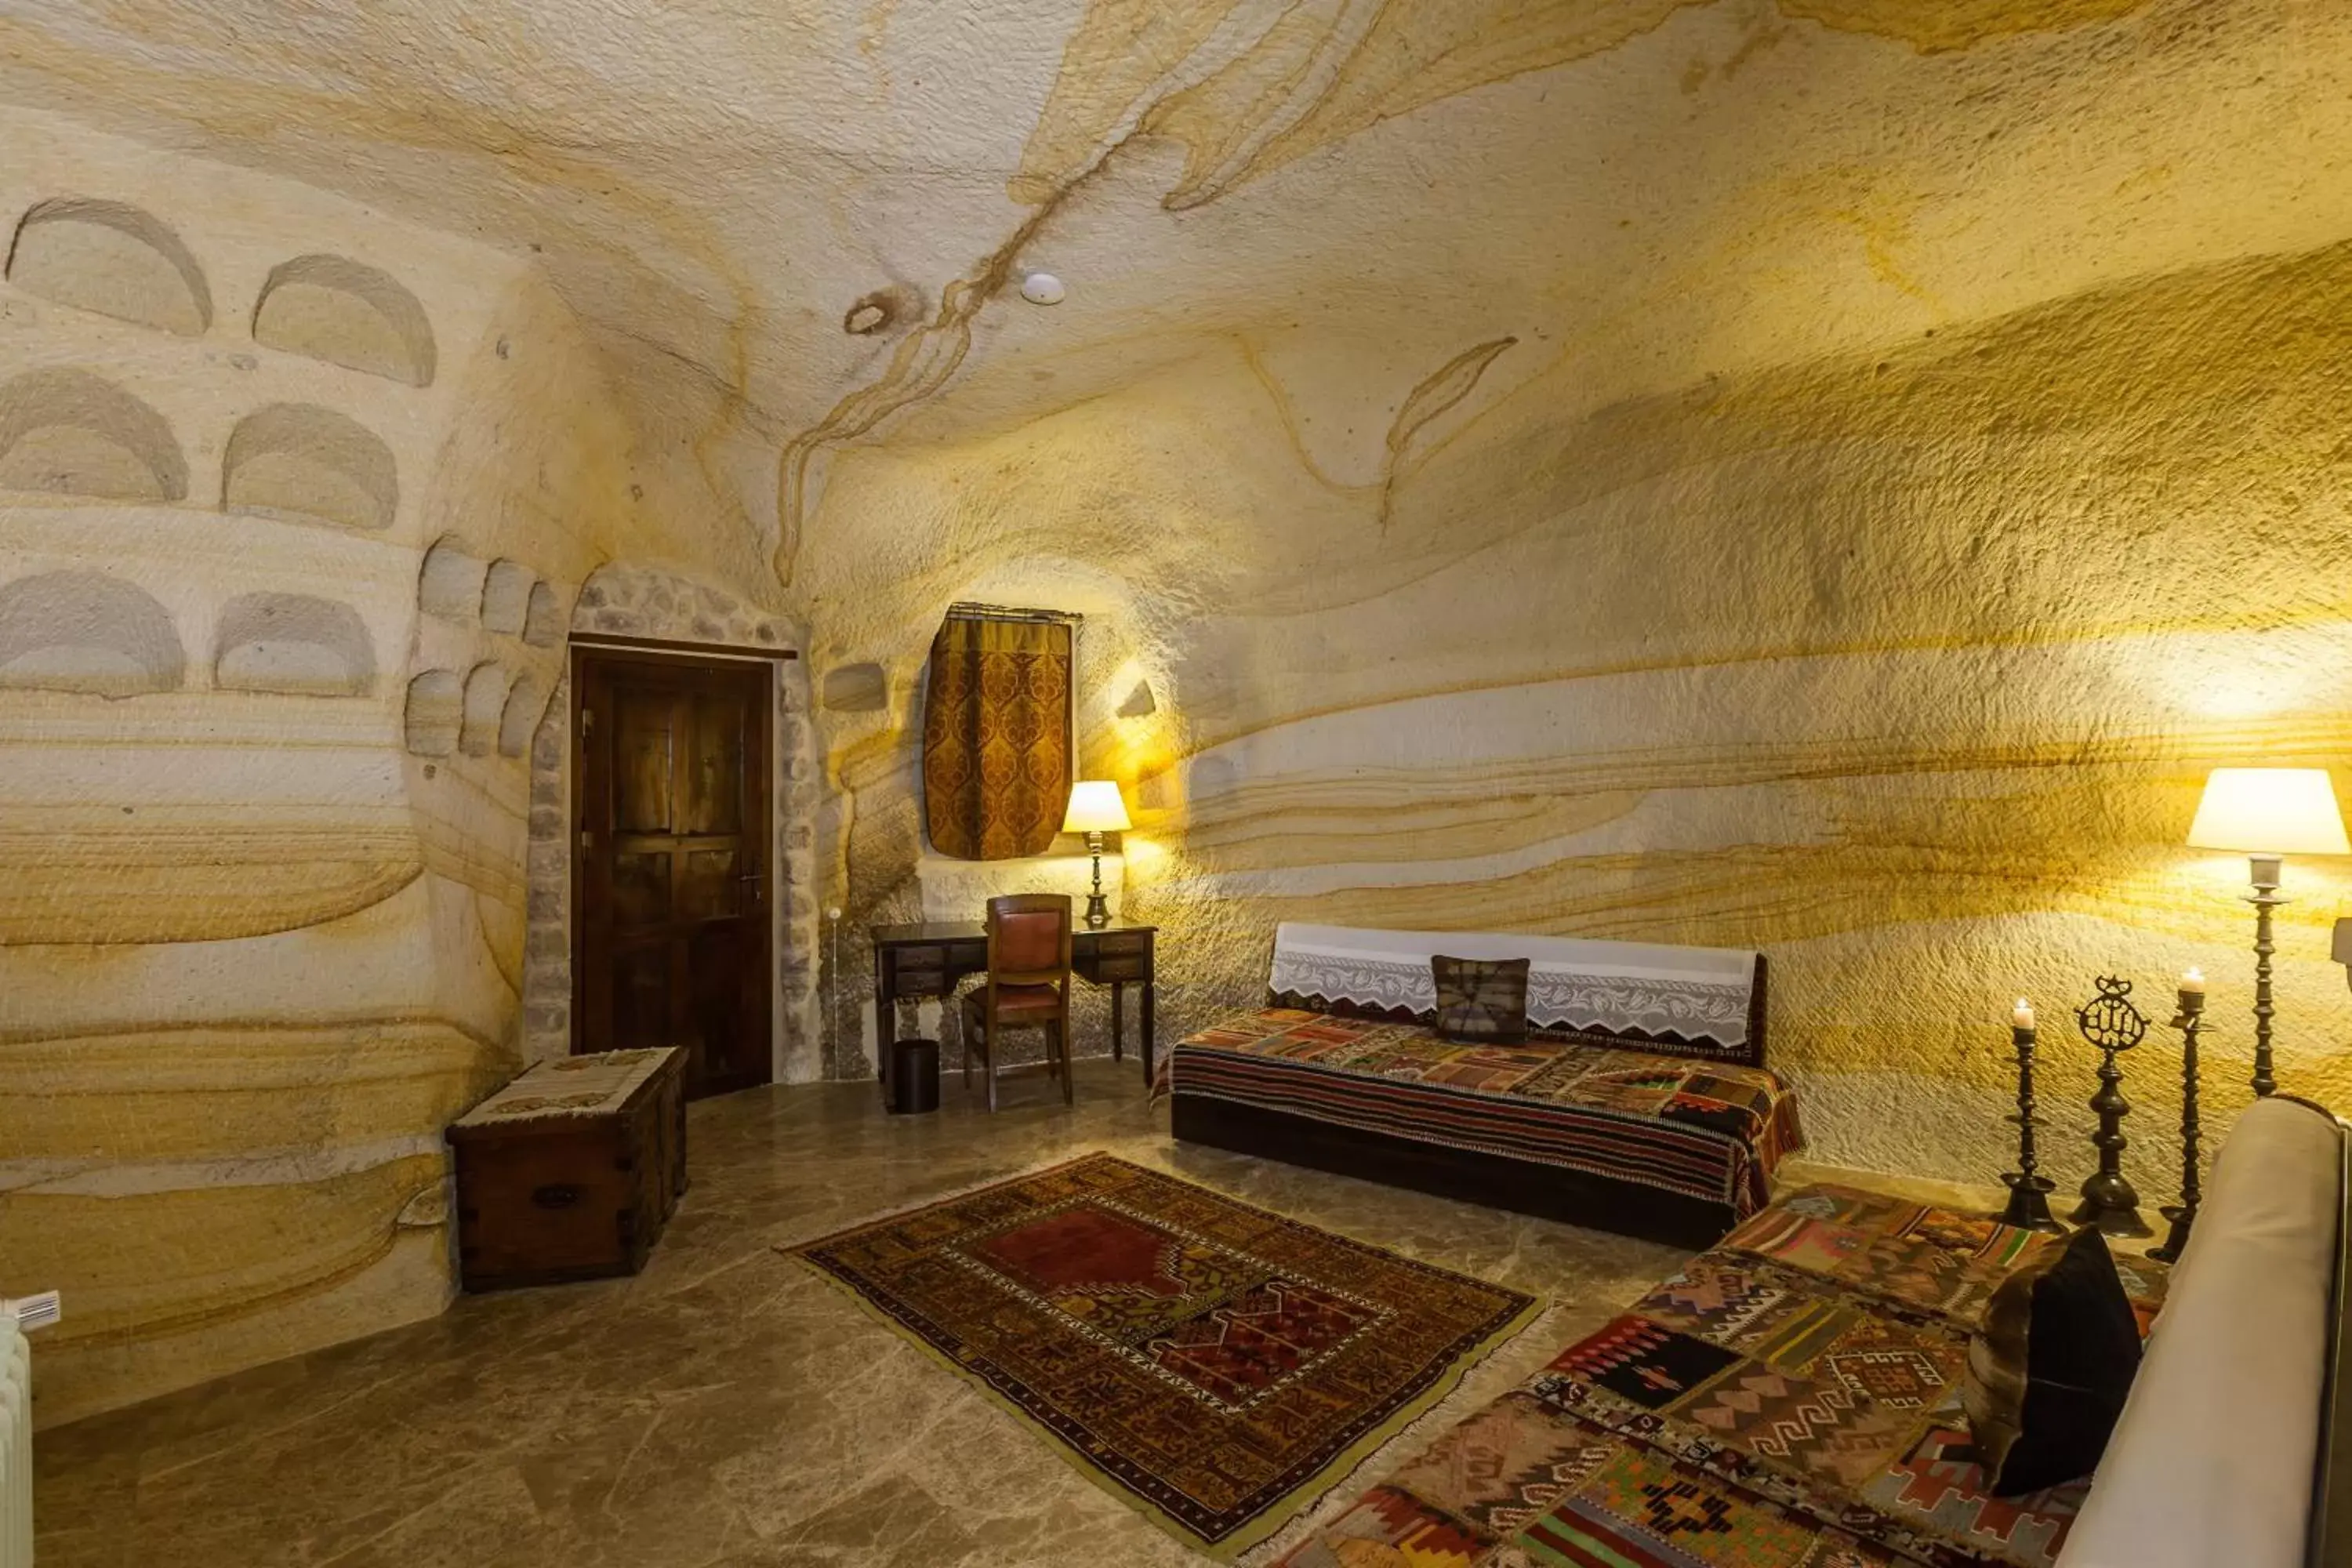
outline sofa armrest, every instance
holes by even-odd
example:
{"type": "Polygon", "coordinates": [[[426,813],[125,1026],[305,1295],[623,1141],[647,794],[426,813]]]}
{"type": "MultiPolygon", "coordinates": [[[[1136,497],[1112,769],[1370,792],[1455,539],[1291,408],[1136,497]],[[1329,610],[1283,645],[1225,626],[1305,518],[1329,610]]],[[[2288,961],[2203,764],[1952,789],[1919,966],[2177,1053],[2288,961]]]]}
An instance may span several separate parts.
{"type": "Polygon", "coordinates": [[[2297,1101],[2260,1100],[2241,1116],[2219,1158],[2186,1254],[2178,1265],[2143,1363],[2064,1550],[2065,1568],[2297,1568],[2305,1554],[2330,1358],[2344,1166],[2344,1132],[2331,1116],[2297,1101]]]}

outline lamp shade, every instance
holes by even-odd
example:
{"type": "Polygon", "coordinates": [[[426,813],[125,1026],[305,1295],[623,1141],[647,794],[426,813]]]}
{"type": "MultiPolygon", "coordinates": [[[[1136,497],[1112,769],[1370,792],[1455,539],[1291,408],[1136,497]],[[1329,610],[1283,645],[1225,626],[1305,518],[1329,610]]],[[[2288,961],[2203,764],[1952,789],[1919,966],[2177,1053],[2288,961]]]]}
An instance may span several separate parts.
{"type": "Polygon", "coordinates": [[[1131,826],[1117,783],[1110,781],[1080,781],[1074,785],[1062,831],[1075,833],[1127,831],[1131,826]]]}
{"type": "Polygon", "coordinates": [[[2189,847],[2254,853],[2340,855],[2352,853],[2327,771],[2321,769],[2265,769],[2223,768],[2211,771],[2188,839],[2189,847]]]}

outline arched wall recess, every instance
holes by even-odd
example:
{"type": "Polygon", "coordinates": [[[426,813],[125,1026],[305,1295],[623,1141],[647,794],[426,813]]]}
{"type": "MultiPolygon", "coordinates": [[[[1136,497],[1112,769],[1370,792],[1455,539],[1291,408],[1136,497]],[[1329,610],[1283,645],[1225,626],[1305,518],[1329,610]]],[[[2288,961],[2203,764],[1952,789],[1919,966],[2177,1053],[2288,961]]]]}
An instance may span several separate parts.
{"type": "Polygon", "coordinates": [[[253,338],[265,345],[418,386],[429,385],[435,374],[436,352],[429,319],[416,297],[386,272],[343,257],[320,254],[297,258],[272,269],[256,306],[253,338]]]}
{"type": "Polygon", "coordinates": [[[455,538],[446,536],[433,545],[425,557],[419,574],[418,603],[423,611],[444,619],[470,625],[479,613],[485,587],[485,563],[467,553],[455,538]]]}
{"type": "Polygon", "coordinates": [[[528,751],[547,705],[548,690],[535,677],[526,675],[519,679],[508,697],[499,728],[498,752],[505,757],[522,757],[528,751]]]}
{"type": "Polygon", "coordinates": [[[541,581],[530,589],[522,632],[523,640],[530,647],[544,648],[554,647],[562,641],[567,625],[565,614],[559,594],[551,584],[541,581]]]}
{"type": "Polygon", "coordinates": [[[195,258],[173,231],[142,209],[117,201],[64,196],[40,203],[27,211],[16,228],[5,272],[9,281],[40,298],[184,336],[199,336],[210,327],[215,311],[206,279],[195,258]]]}
{"type": "Polygon", "coordinates": [[[346,604],[306,595],[264,593],[240,595],[225,606],[217,637],[214,682],[219,689],[305,695],[362,696],[372,689],[376,671],[373,643],[357,612],[346,604]]]}
{"type": "Polygon", "coordinates": [[[409,752],[419,756],[446,757],[456,752],[459,737],[463,688],[458,676],[452,670],[434,669],[416,675],[409,683],[404,713],[405,746],[409,752]]]}
{"type": "Polygon", "coordinates": [[[159,603],[138,587],[96,572],[61,571],[18,579],[0,588],[0,687],[30,688],[120,697],[176,689],[184,677],[185,654],[169,616],[159,603]]]}
{"type": "Polygon", "coordinates": [[[827,671],[821,683],[820,702],[828,710],[842,712],[880,711],[888,705],[888,686],[887,674],[880,664],[868,662],[838,667],[827,671]]]}
{"type": "Polygon", "coordinates": [[[488,569],[481,601],[481,623],[487,631],[507,635],[520,635],[525,626],[529,600],[536,578],[530,569],[514,561],[502,559],[491,563],[488,569]]]}
{"type": "Polygon", "coordinates": [[[104,378],[75,368],[49,368],[22,374],[0,386],[0,489],[140,502],[176,502],[186,498],[188,466],[166,420],[144,403],[104,378]]]}
{"type": "Polygon", "coordinates": [[[462,722],[459,748],[467,756],[487,756],[496,748],[502,724],[509,691],[507,674],[494,662],[477,664],[467,676],[463,689],[462,722]]]}
{"type": "Polygon", "coordinates": [[[227,443],[222,500],[226,510],[322,522],[370,531],[388,530],[396,516],[399,491],[395,461],[389,448],[373,432],[336,411],[311,404],[275,404],[257,410],[239,422],[227,443]]]}

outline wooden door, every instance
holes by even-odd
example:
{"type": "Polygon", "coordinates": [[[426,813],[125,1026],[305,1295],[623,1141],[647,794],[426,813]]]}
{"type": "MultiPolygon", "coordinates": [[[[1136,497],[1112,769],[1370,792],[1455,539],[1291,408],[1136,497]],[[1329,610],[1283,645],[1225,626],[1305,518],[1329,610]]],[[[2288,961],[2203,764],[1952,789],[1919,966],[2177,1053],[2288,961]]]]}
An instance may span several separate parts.
{"type": "Polygon", "coordinates": [[[685,1092],[692,1099],[771,1081],[771,669],[764,664],[580,648],[574,648],[574,1053],[666,1045],[687,1049],[685,1092]]]}

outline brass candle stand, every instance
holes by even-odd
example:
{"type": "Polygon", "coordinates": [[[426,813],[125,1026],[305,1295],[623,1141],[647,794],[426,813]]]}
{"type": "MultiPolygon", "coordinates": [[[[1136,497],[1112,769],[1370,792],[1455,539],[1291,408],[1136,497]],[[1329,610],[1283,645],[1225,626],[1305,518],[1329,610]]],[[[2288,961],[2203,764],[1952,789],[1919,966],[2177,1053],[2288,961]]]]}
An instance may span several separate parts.
{"type": "Polygon", "coordinates": [[[2181,1122],[2182,1160],[2181,1199],[2178,1205],[2165,1206],[2158,1212],[2171,1224],[2163,1246],[2148,1250],[2149,1257],[2167,1263],[2177,1262],[2184,1251],[2200,1203],[2199,1094],[2199,1051],[2205,993],[2184,986],[2179,994],[2179,1010],[2169,1025],[2183,1034],[2183,1091],[2181,1122]]]}
{"type": "Polygon", "coordinates": [[[2127,1143],[2121,1123],[2131,1107],[2119,1089],[2123,1076],[2116,1058],[2141,1043],[2149,1021],[2127,999],[2132,984],[2115,977],[2099,977],[2096,984],[2099,994],[2075,1013],[2083,1037],[2102,1052],[2098,1089],[2088,1104],[2098,1116],[2098,1130],[2092,1142],[2099,1152],[2098,1169],[2082,1184],[2083,1201],[2070,1216],[2078,1224],[2089,1224],[2110,1237],[2144,1237],[2154,1233],[2139,1214],[2137,1194],[2121,1170],[2121,1155],[2127,1143]]]}
{"type": "Polygon", "coordinates": [[[2032,1026],[2019,1025],[2012,1028],[2012,1043],[2018,1067],[2017,1110],[2006,1118],[2019,1128],[2019,1170],[2001,1174],[2011,1194],[2000,1217],[2001,1223],[2032,1230],[2063,1234],[2065,1227],[2052,1214],[2047,1198],[2056,1183],[2037,1172],[2035,1132],[2041,1122],[2037,1116],[2033,1077],[2037,1032],[2032,1026]]]}

